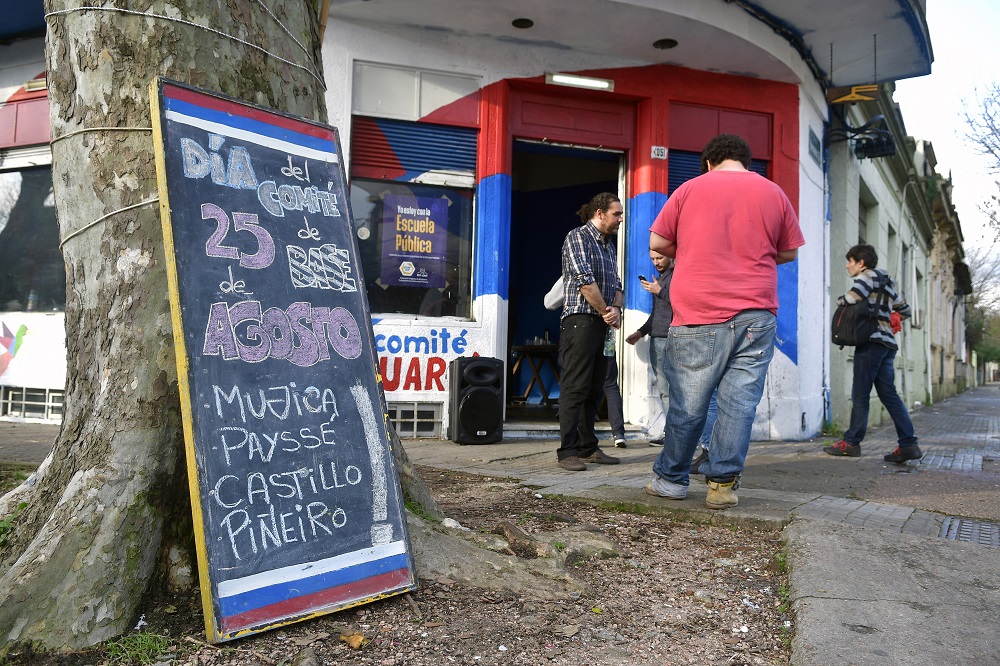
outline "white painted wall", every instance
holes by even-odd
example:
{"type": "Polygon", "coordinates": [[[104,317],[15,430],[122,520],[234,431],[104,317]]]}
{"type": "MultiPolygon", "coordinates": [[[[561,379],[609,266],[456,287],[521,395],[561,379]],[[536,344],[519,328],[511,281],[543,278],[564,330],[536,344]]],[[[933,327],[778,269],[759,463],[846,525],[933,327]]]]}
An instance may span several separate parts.
{"type": "Polygon", "coordinates": [[[16,337],[23,326],[21,342],[6,368],[0,375],[0,385],[33,388],[45,388],[61,390],[64,386],[67,367],[65,343],[65,325],[63,313],[17,312],[0,312],[0,336],[5,328],[16,337]]]}
{"type": "Polygon", "coordinates": [[[829,348],[827,331],[829,318],[826,306],[826,298],[829,276],[828,256],[829,232],[825,177],[820,154],[819,164],[810,157],[810,130],[822,142],[827,108],[818,85],[810,81],[800,87],[802,103],[800,108],[799,147],[800,160],[798,209],[801,227],[806,240],[798,255],[798,363],[794,366],[780,351],[775,355],[770,374],[781,378],[782,393],[776,405],[772,406],[770,429],[761,439],[799,439],[812,436],[821,429],[824,418],[824,393],[827,382],[828,354],[829,348]]]}
{"type": "MultiPolygon", "coordinates": [[[[809,159],[809,129],[822,138],[826,107],[822,89],[808,77],[808,70],[789,45],[755,21],[744,21],[742,12],[734,13],[723,7],[723,14],[735,38],[753,40],[787,67],[786,80],[806,79],[800,86],[801,97],[799,151],[802,158],[798,207],[807,244],[799,253],[799,348],[797,365],[780,352],[775,356],[753,434],[756,439],[796,439],[813,435],[822,427],[826,370],[826,301],[828,241],[823,168],[809,159]]],[[[350,129],[352,80],[355,61],[384,63],[478,76],[482,87],[502,79],[537,76],[547,71],[567,71],[647,65],[643,62],[617,60],[584,52],[478,39],[474,37],[414,28],[333,20],[328,25],[323,49],[330,123],[340,128],[345,153],[350,154],[350,129]]],[[[448,325],[450,330],[466,330],[470,345],[483,355],[505,357],[506,303],[494,296],[475,301],[476,321],[452,325],[437,320],[385,319],[375,325],[376,335],[399,335],[448,325]]],[[[621,359],[622,383],[626,398],[626,419],[657,436],[662,429],[662,414],[648,364],[648,347],[645,340],[634,348],[623,345],[636,360],[621,359]]],[[[391,400],[441,401],[447,405],[447,395],[416,391],[392,393],[391,400]]],[[[624,331],[634,331],[645,319],[646,313],[626,311],[624,331]]],[[[705,3],[680,3],[694,15],[705,15],[705,3]]]]}
{"type": "Polygon", "coordinates": [[[328,85],[327,100],[329,123],[340,128],[344,152],[349,156],[352,78],[354,61],[382,63],[478,76],[482,87],[503,79],[537,76],[547,71],[569,71],[596,68],[640,66],[648,63],[612,59],[583,52],[541,48],[534,45],[528,48],[509,42],[484,41],[473,37],[407,27],[361,24],[334,20],[329,23],[323,46],[325,77],[328,85]]]}
{"type": "Polygon", "coordinates": [[[44,45],[44,39],[32,39],[18,40],[9,45],[0,46],[0,102],[5,101],[28,81],[45,72],[46,67],[44,45]]]}

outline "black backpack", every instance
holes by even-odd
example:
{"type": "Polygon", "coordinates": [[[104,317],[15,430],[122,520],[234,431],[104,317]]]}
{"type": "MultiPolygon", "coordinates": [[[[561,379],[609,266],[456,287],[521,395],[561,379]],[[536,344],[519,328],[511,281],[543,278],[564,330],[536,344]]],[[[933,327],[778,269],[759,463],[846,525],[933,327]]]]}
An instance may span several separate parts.
{"type": "Polygon", "coordinates": [[[887,300],[888,296],[883,286],[881,277],[877,276],[877,286],[876,291],[879,295],[875,305],[871,304],[869,298],[865,298],[854,304],[839,305],[834,312],[831,329],[833,344],[841,346],[857,346],[868,342],[878,327],[878,313],[887,300]]]}

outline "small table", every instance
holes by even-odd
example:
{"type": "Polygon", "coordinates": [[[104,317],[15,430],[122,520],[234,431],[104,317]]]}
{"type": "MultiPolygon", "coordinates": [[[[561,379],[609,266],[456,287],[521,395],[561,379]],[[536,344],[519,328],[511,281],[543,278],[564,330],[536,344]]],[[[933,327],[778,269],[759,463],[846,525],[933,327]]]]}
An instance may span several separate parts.
{"type": "Polygon", "coordinates": [[[512,347],[511,387],[516,386],[515,380],[522,371],[522,364],[527,360],[527,367],[531,372],[531,378],[521,395],[512,395],[512,402],[526,404],[533,389],[537,386],[543,403],[550,408],[557,405],[559,399],[550,397],[550,391],[542,377],[542,372],[546,365],[550,366],[557,386],[560,381],[558,363],[558,345],[552,344],[526,345],[512,347]]]}

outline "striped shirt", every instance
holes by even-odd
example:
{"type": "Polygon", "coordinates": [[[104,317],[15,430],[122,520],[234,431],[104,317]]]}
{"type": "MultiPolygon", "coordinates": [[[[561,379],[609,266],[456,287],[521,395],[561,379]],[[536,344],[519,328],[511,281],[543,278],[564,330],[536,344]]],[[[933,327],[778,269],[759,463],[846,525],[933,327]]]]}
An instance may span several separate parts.
{"type": "Polygon", "coordinates": [[[904,320],[912,315],[910,306],[897,291],[892,277],[883,269],[866,269],[855,277],[854,283],[849,291],[837,299],[838,305],[859,303],[862,299],[867,298],[870,304],[878,307],[877,317],[878,327],[871,337],[869,342],[876,342],[894,350],[898,348],[890,322],[891,311],[896,311],[904,320]],[[887,296],[885,304],[880,304],[881,297],[880,288],[886,292],[887,296]]]}
{"type": "Polygon", "coordinates": [[[606,313],[598,313],[586,300],[579,288],[592,283],[596,283],[607,305],[613,304],[617,292],[623,290],[617,269],[617,254],[613,237],[606,237],[600,233],[591,221],[571,230],[566,236],[562,250],[562,272],[564,284],[564,303],[561,319],[573,314],[595,314],[602,316],[606,313]]]}

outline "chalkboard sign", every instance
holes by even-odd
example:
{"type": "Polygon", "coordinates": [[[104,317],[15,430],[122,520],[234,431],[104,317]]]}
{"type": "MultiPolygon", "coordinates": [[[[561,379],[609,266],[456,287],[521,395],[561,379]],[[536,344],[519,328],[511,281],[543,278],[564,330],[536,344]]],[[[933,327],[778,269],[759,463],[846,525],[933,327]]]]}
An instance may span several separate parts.
{"type": "Polygon", "coordinates": [[[207,639],[223,641],[412,589],[416,581],[375,352],[369,310],[360,269],[337,129],[158,78],[150,86],[161,212],[207,639]]]}

